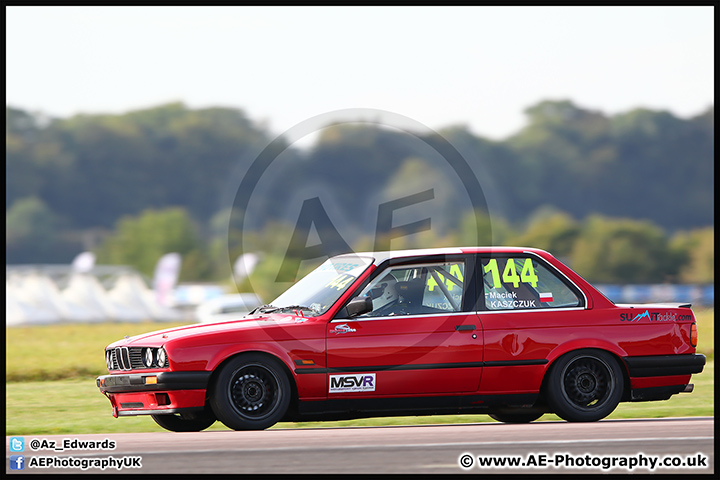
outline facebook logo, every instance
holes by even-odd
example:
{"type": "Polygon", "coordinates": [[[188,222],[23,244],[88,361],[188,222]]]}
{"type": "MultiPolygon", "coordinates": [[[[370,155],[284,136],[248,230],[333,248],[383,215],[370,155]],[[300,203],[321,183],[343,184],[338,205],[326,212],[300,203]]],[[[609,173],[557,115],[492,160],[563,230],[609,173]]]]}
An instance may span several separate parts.
{"type": "Polygon", "coordinates": [[[22,437],[11,437],[10,440],[9,444],[9,448],[11,452],[23,452],[24,450],[24,438],[22,437]]]}
{"type": "Polygon", "coordinates": [[[13,470],[23,470],[24,468],[24,456],[22,455],[11,455],[10,458],[10,469],[13,470]]]}

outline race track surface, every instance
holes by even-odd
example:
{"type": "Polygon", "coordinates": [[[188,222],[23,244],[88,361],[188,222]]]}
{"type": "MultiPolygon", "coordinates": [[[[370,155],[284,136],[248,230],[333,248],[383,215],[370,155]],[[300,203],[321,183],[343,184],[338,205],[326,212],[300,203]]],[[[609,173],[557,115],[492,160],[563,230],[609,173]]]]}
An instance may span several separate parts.
{"type": "Polygon", "coordinates": [[[10,437],[6,438],[6,472],[11,474],[34,473],[217,473],[250,474],[257,473],[302,474],[459,473],[485,474],[490,473],[661,473],[704,474],[714,473],[714,419],[710,417],[624,420],[608,420],[591,423],[541,422],[519,425],[492,423],[449,425],[294,429],[239,432],[219,431],[192,433],[143,433],[131,434],[26,436],[23,452],[10,452],[10,437]],[[79,441],[114,441],[115,449],[78,449],[79,441]],[[23,455],[24,471],[10,469],[10,455],[23,455]],[[101,471],[100,461],[109,457],[129,468],[107,466],[101,471]],[[69,449],[57,450],[67,438],[72,443],[69,449]],[[42,462],[56,462],[52,467],[41,467],[42,462]],[[82,462],[95,464],[83,470],[82,462]],[[55,450],[48,448],[53,441],[56,446],[55,450]]]}

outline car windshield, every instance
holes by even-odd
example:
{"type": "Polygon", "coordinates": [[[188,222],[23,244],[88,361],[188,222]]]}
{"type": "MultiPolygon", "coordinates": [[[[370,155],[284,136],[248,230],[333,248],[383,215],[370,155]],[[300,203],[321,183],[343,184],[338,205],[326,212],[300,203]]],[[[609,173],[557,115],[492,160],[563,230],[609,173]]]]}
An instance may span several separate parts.
{"type": "Polygon", "coordinates": [[[354,255],[344,255],[329,259],[295,284],[264,308],[260,311],[268,311],[286,309],[295,309],[302,310],[305,316],[316,316],[325,313],[355,281],[373,262],[373,258],[354,255]]]}

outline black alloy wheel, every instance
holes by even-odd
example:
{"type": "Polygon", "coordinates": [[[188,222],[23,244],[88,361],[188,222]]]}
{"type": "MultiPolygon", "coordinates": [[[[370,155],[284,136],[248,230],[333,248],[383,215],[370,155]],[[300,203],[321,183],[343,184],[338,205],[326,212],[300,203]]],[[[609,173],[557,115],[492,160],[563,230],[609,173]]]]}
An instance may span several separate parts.
{"type": "Polygon", "coordinates": [[[269,356],[254,353],[240,355],[231,360],[221,368],[213,384],[210,403],[217,417],[227,426],[235,430],[256,430],[268,428],[278,422],[287,411],[290,401],[290,383],[279,361],[269,356]]]}
{"type": "Polygon", "coordinates": [[[567,421],[578,422],[596,421],[606,417],[616,408],[622,396],[623,390],[623,373],[616,359],[609,353],[599,350],[586,349],[569,353],[558,359],[549,372],[549,377],[546,387],[546,395],[550,406],[556,414],[567,421]]]}

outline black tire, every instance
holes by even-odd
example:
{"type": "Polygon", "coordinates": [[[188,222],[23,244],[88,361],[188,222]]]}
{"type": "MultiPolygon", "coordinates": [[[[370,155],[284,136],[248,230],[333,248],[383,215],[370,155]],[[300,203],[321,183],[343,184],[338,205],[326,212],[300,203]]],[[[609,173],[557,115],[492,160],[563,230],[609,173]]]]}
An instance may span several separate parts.
{"type": "Polygon", "coordinates": [[[177,432],[198,432],[210,427],[217,420],[214,414],[209,408],[199,412],[193,412],[178,414],[151,415],[154,421],[162,427],[170,431],[177,432]]]}
{"type": "Polygon", "coordinates": [[[221,368],[212,385],[210,404],[217,418],[230,429],[237,430],[260,430],[268,428],[281,420],[287,411],[291,397],[291,385],[281,363],[272,357],[266,355],[250,353],[240,355],[232,359],[221,368]]]}
{"type": "Polygon", "coordinates": [[[609,353],[599,350],[586,349],[571,352],[558,359],[551,369],[546,387],[546,395],[549,406],[557,415],[567,421],[574,422],[589,422],[601,420],[614,411],[622,397],[624,381],[622,370],[615,358],[609,353]]]}
{"type": "Polygon", "coordinates": [[[518,408],[517,412],[506,412],[489,414],[490,417],[499,422],[516,424],[529,423],[536,420],[542,416],[544,412],[538,412],[532,411],[528,412],[518,408]]]}

